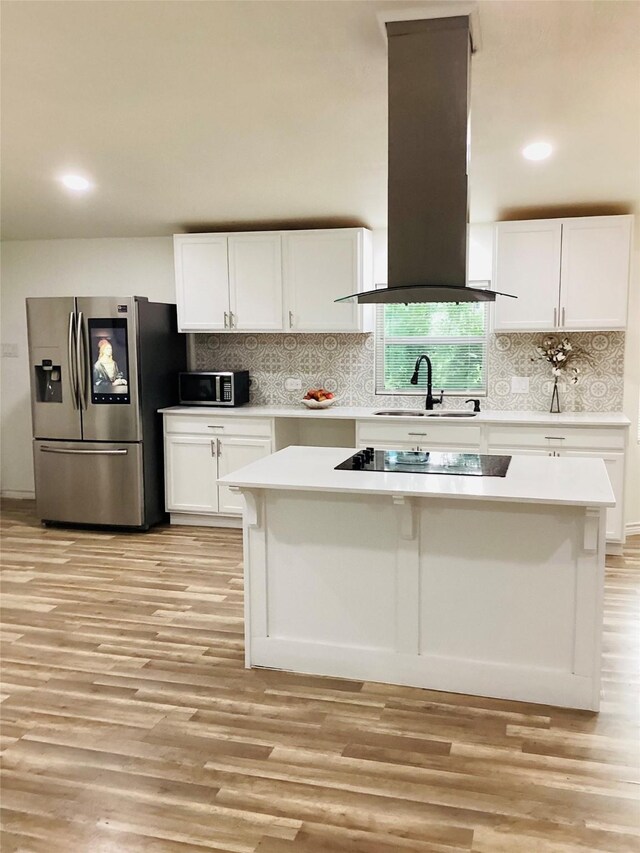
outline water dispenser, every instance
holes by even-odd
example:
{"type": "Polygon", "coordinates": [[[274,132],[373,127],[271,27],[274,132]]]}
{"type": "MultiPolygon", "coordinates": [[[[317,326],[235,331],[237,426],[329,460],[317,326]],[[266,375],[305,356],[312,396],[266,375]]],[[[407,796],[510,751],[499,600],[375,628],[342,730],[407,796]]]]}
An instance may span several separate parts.
{"type": "Polygon", "coordinates": [[[40,403],[63,403],[61,368],[60,365],[54,365],[51,359],[43,359],[41,364],[34,366],[36,381],[36,400],[40,403]]]}

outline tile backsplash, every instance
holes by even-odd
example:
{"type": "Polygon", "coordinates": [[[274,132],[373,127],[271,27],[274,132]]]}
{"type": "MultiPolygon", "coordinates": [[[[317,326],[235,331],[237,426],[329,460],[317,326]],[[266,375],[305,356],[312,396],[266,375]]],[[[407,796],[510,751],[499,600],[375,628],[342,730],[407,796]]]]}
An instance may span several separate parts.
{"type": "MultiPolygon", "coordinates": [[[[324,387],[334,392],[340,405],[355,406],[416,407],[419,403],[418,395],[376,395],[374,376],[374,336],[361,334],[273,334],[190,335],[190,357],[192,370],[249,370],[252,379],[251,403],[265,405],[292,405],[298,403],[307,387],[324,387]],[[286,377],[300,378],[303,391],[285,391],[286,377]]],[[[483,409],[506,410],[548,411],[552,389],[551,368],[544,362],[531,362],[536,347],[546,335],[542,333],[491,334],[488,349],[488,391],[481,403],[483,409]],[[529,393],[511,394],[511,379],[513,375],[529,377],[529,393]]],[[[569,339],[591,354],[592,365],[580,365],[583,372],[577,385],[566,384],[560,395],[562,411],[616,412],[622,409],[624,357],[624,332],[593,332],[568,334],[569,339]]],[[[464,397],[452,396],[444,399],[447,408],[465,407],[464,397]]]]}

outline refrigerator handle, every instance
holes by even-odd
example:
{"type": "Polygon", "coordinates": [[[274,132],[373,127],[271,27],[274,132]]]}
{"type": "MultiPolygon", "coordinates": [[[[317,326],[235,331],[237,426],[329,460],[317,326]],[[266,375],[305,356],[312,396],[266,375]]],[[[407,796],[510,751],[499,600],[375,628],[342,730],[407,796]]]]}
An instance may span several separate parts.
{"type": "Polygon", "coordinates": [[[71,397],[74,410],[79,408],[78,396],[77,373],[77,367],[74,350],[74,334],[75,330],[74,323],[74,313],[70,312],[69,317],[67,351],[69,375],[69,381],[71,392],[71,397]]]}
{"type": "Polygon", "coordinates": [[[128,455],[128,449],[124,448],[103,450],[99,449],[75,449],[51,447],[45,445],[40,448],[41,452],[62,454],[69,455],[93,455],[116,456],[128,455]]]}
{"type": "Polygon", "coordinates": [[[87,388],[87,369],[88,355],[84,330],[83,317],[83,311],[78,312],[76,343],[76,356],[77,368],[79,376],[79,395],[80,408],[88,409],[87,388]]]}

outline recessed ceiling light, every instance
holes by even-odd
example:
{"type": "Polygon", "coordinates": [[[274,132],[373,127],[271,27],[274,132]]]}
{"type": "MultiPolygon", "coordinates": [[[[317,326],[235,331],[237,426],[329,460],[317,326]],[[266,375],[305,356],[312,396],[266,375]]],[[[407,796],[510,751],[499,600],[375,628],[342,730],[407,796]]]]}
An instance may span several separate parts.
{"type": "Polygon", "coordinates": [[[82,176],[72,174],[68,174],[61,177],[60,180],[65,187],[76,192],[83,192],[93,188],[91,182],[82,176]]]}
{"type": "Polygon", "coordinates": [[[551,144],[547,142],[535,142],[526,146],[522,151],[523,156],[528,160],[537,161],[545,159],[551,155],[553,148],[551,144]]]}

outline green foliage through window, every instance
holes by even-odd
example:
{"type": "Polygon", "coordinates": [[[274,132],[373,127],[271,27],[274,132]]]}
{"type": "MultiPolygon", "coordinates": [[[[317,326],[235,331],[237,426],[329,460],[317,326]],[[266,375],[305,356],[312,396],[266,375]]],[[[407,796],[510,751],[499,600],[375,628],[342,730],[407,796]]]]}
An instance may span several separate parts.
{"type": "Polygon", "coordinates": [[[377,310],[376,369],[376,393],[405,393],[426,390],[426,364],[421,365],[418,386],[411,386],[410,381],[417,358],[425,352],[432,361],[434,393],[442,389],[447,393],[486,393],[486,369],[487,303],[439,303],[379,306],[377,310]]]}

